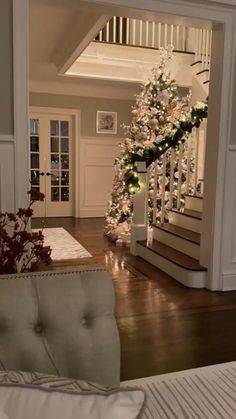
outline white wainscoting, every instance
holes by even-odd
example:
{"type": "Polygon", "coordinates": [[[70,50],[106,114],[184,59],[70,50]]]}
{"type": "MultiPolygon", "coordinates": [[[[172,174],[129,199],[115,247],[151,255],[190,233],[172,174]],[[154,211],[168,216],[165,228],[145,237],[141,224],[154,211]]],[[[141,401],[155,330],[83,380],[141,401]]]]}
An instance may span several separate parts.
{"type": "Polygon", "coordinates": [[[12,137],[5,137],[4,141],[3,136],[1,136],[0,143],[0,211],[4,212],[9,211],[14,212],[15,208],[15,172],[14,168],[15,164],[15,158],[14,154],[15,152],[14,141],[12,137]]]}
{"type": "Polygon", "coordinates": [[[79,215],[81,218],[90,217],[104,217],[107,209],[107,204],[110,198],[115,171],[114,168],[114,160],[119,154],[119,144],[122,140],[122,139],[104,135],[104,137],[81,137],[80,146],[80,208],[79,215]]]}

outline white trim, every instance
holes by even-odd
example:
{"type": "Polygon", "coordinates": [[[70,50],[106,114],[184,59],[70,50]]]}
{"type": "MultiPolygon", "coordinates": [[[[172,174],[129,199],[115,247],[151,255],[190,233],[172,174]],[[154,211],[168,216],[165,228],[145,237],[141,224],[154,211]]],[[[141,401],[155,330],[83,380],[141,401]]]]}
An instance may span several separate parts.
{"type": "MultiPolygon", "coordinates": [[[[196,19],[206,19],[216,22],[220,22],[224,27],[225,33],[223,63],[222,90],[219,104],[221,112],[218,154],[218,161],[214,168],[211,169],[210,180],[213,191],[217,180],[217,192],[214,196],[213,204],[209,206],[213,208],[212,215],[215,221],[212,225],[212,232],[214,237],[211,244],[208,259],[208,263],[212,269],[210,282],[207,286],[211,289],[221,289],[222,273],[222,228],[226,203],[224,203],[224,198],[226,163],[227,154],[231,132],[230,131],[232,115],[232,101],[234,74],[234,60],[236,41],[234,30],[236,19],[234,9],[222,6],[226,0],[221,0],[221,4],[204,4],[201,0],[192,2],[180,0],[146,0],[145,5],[142,0],[135,0],[135,9],[133,0],[90,0],[91,3],[95,3],[113,8],[114,13],[121,5],[127,10],[127,17],[131,12],[134,18],[145,15],[147,19],[155,14],[161,13],[173,15],[185,16],[196,19]]],[[[16,131],[16,179],[17,201],[25,190],[25,183],[24,176],[26,172],[25,167],[25,155],[26,151],[25,142],[26,129],[20,129],[20,118],[25,113],[26,107],[25,96],[27,93],[26,74],[27,52],[28,42],[27,21],[28,15],[27,0],[13,0],[14,4],[14,65],[15,88],[14,101],[15,113],[19,118],[14,119],[19,123],[15,125],[16,131]],[[20,141],[20,132],[22,140],[20,141]]],[[[205,206],[208,206],[210,198],[206,196],[204,202],[205,206]]],[[[230,4],[235,4],[235,0],[231,0],[230,4]]]]}
{"type": "Polygon", "coordinates": [[[28,63],[29,41],[29,33],[28,26],[29,22],[28,5],[28,0],[13,0],[13,75],[14,97],[14,129],[15,147],[14,152],[15,174],[15,209],[27,206],[28,202],[27,192],[29,189],[29,156],[28,121],[28,63]]]}
{"type": "Polygon", "coordinates": [[[230,274],[226,273],[222,275],[222,291],[229,291],[236,290],[236,273],[230,274]]]}
{"type": "Polygon", "coordinates": [[[79,114],[81,112],[77,109],[62,108],[46,107],[34,106],[30,106],[30,108],[29,108],[31,113],[39,113],[43,114],[44,113],[49,114],[68,115],[75,116],[79,116],[76,114],[79,114]]]}
{"type": "Polygon", "coordinates": [[[74,177],[75,180],[74,185],[74,216],[77,218],[81,217],[80,210],[80,157],[80,152],[81,130],[81,111],[77,110],[75,114],[74,115],[74,150],[75,154],[74,165],[74,174],[76,170],[76,174],[77,173],[74,177]]]}
{"type": "Polygon", "coordinates": [[[14,136],[1,134],[0,137],[0,143],[4,143],[3,142],[5,143],[14,142],[14,136]]]}
{"type": "MultiPolygon", "coordinates": [[[[187,287],[194,288],[206,288],[206,275],[207,275],[206,271],[196,271],[188,270],[179,266],[173,262],[160,255],[153,252],[147,247],[145,247],[137,243],[136,246],[137,251],[136,255],[146,260],[150,263],[163,271],[179,282],[187,287]]],[[[158,272],[157,275],[158,278],[158,272]]]]}
{"type": "MultiPolygon", "coordinates": [[[[217,147],[214,164],[208,167],[208,189],[212,191],[208,197],[205,193],[204,207],[209,209],[208,217],[210,216],[212,221],[207,224],[203,217],[205,231],[208,245],[206,249],[208,251],[204,253],[201,242],[201,255],[205,257],[206,264],[204,264],[209,270],[210,275],[208,276],[207,287],[213,290],[222,289],[223,254],[222,249],[222,240],[225,204],[224,199],[226,163],[228,145],[230,142],[230,132],[232,112],[232,98],[234,75],[234,53],[236,42],[234,31],[236,19],[234,10],[228,8],[210,4],[206,5],[197,1],[194,2],[169,0],[168,2],[164,0],[146,0],[145,5],[145,10],[147,14],[147,19],[155,13],[171,14],[193,18],[207,19],[217,24],[220,22],[224,28],[224,40],[218,63],[219,76],[221,80],[220,69],[222,68],[222,80],[214,87],[211,83],[212,94],[215,87],[218,98],[220,119],[219,126],[217,142],[217,147]],[[222,89],[219,93],[219,91],[222,85],[222,89]],[[222,66],[220,61],[222,58],[222,66]]],[[[134,10],[133,0],[94,0],[93,2],[115,7],[127,7],[136,18],[144,10],[143,0],[136,0],[134,10]]],[[[209,118],[208,131],[210,126],[213,133],[214,120],[211,116],[216,115],[212,106],[209,110],[209,118]]],[[[209,151],[214,149],[213,141],[216,138],[211,136],[208,149],[209,151]]]]}
{"type": "Polygon", "coordinates": [[[2,182],[2,169],[0,165],[0,212],[4,211],[3,210],[2,205],[2,191],[3,187],[2,182]]]}
{"type": "Polygon", "coordinates": [[[46,107],[39,107],[31,106],[29,109],[29,113],[40,114],[66,115],[70,115],[73,119],[74,129],[73,143],[74,149],[74,154],[72,157],[74,158],[73,171],[74,184],[73,187],[73,193],[74,203],[73,216],[77,218],[80,217],[80,192],[79,194],[80,188],[80,151],[81,131],[80,126],[81,128],[81,111],[77,109],[60,108],[46,107]]]}

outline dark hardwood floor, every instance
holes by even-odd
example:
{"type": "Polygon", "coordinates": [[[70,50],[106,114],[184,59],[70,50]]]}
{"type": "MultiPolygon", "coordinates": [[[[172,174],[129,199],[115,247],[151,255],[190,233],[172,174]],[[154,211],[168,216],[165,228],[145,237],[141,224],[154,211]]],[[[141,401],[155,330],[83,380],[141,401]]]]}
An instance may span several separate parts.
{"type": "MultiPolygon", "coordinates": [[[[121,380],[130,379],[219,363],[236,360],[236,340],[235,336],[236,316],[236,292],[229,292],[225,293],[188,289],[140,258],[130,255],[129,249],[122,247],[117,247],[103,236],[103,219],[85,219],[59,218],[46,220],[46,227],[63,227],[83,245],[93,256],[92,258],[54,263],[50,269],[57,269],[63,267],[84,265],[105,266],[112,276],[116,295],[116,312],[121,342],[121,380]]],[[[34,219],[33,227],[41,226],[40,220],[34,219]]]]}

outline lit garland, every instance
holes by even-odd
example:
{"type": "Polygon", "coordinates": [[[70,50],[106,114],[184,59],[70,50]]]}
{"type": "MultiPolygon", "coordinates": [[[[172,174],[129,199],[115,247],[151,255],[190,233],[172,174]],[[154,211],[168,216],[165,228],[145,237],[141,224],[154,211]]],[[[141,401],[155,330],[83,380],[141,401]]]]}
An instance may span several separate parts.
{"type": "Polygon", "coordinates": [[[200,102],[191,108],[190,113],[183,119],[179,121],[179,127],[172,123],[172,128],[170,134],[166,135],[163,140],[157,143],[154,142],[151,147],[139,147],[135,150],[133,150],[127,155],[123,161],[124,177],[123,183],[124,187],[124,190],[130,193],[134,193],[140,190],[139,175],[138,177],[137,171],[136,162],[141,161],[145,161],[147,167],[156,160],[170,148],[176,148],[179,144],[184,143],[194,128],[198,128],[203,120],[207,118],[208,112],[208,103],[200,102]],[[141,149],[142,153],[139,153],[141,149]]]}

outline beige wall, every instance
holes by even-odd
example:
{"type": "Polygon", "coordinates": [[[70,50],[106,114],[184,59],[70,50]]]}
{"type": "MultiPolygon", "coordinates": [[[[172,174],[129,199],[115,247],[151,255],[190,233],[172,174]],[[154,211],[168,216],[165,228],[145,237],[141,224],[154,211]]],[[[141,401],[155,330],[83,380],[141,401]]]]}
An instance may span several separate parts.
{"type": "Polygon", "coordinates": [[[96,114],[97,110],[101,110],[117,112],[118,114],[117,135],[113,137],[124,137],[124,132],[120,125],[129,123],[131,114],[131,107],[134,103],[134,101],[97,98],[71,96],[47,94],[41,93],[30,93],[30,106],[54,107],[61,108],[81,109],[81,132],[82,136],[88,136],[95,137],[93,136],[104,137],[104,134],[96,134],[96,114]]]}
{"type": "Polygon", "coordinates": [[[0,72],[0,90],[1,94],[0,107],[0,135],[13,135],[13,72],[12,66],[13,62],[12,55],[13,50],[12,45],[12,0],[0,0],[0,55],[1,59],[0,72]]]}

